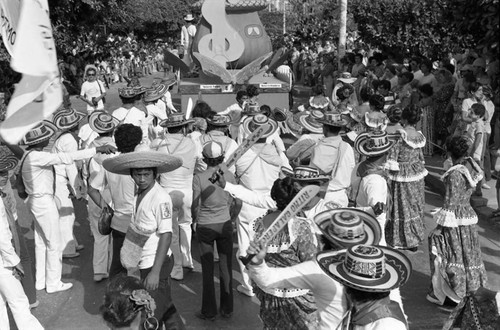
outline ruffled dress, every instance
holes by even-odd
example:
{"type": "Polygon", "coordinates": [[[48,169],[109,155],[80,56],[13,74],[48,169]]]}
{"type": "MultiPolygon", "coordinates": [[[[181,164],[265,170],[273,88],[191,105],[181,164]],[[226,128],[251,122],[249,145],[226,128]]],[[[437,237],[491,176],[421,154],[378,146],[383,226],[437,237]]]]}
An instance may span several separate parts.
{"type": "MultiPolygon", "coordinates": [[[[260,302],[260,317],[264,324],[264,329],[316,329],[318,325],[315,300],[313,294],[307,290],[291,288],[292,289],[262,289],[255,284],[253,290],[260,302]]],[[[302,218],[296,217],[291,220],[272,240],[269,244],[265,260],[269,267],[288,267],[312,259],[318,251],[316,238],[307,220],[302,218]]],[[[263,223],[264,216],[256,219],[253,224],[255,235],[256,240],[264,233],[266,229],[263,223]]]]}
{"type": "Polygon", "coordinates": [[[406,130],[398,130],[401,136],[392,149],[388,152],[386,167],[388,175],[390,191],[392,195],[392,205],[388,205],[387,221],[385,229],[385,235],[388,246],[400,249],[405,249],[416,248],[423,242],[425,234],[425,230],[423,221],[425,204],[424,178],[428,173],[426,169],[422,149],[426,143],[426,139],[420,131],[415,137],[408,137],[406,130]]]}
{"type": "Polygon", "coordinates": [[[470,197],[477,184],[482,178],[482,170],[471,158],[467,158],[462,164],[458,164],[450,168],[442,177],[446,188],[446,193],[443,207],[433,217],[440,228],[429,235],[429,246],[433,294],[442,304],[447,297],[457,303],[468,294],[474,292],[486,283],[486,273],[482,259],[478,233],[476,225],[478,218],[470,203],[470,197]]]}

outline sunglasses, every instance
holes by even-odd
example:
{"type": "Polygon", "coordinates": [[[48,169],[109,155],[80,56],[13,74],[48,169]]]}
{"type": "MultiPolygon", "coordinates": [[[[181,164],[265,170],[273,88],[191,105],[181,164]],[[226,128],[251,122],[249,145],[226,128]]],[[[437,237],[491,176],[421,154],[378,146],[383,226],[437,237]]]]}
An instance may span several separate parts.
{"type": "Polygon", "coordinates": [[[96,76],[96,74],[87,74],[87,76],[96,76]]]}

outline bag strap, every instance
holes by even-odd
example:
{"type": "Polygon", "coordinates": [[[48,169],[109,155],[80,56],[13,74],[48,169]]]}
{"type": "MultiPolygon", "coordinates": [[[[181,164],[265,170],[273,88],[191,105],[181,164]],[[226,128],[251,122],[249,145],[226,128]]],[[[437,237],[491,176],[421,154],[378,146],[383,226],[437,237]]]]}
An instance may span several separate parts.
{"type": "Polygon", "coordinates": [[[101,96],[103,94],[100,82],[98,81],[100,80],[96,80],[96,81],[98,85],[101,96]]]}
{"type": "Polygon", "coordinates": [[[236,177],[234,177],[238,180],[246,173],[253,164],[259,157],[261,152],[262,152],[262,148],[256,155],[254,158],[251,162],[249,166],[245,168],[245,170],[240,174],[236,175],[236,177]]]}

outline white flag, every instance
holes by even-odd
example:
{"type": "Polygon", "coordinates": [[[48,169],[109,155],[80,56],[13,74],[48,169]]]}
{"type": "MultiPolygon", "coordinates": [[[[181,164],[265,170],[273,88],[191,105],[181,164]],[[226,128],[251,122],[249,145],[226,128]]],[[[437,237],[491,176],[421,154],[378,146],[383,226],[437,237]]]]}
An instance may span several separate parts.
{"type": "Polygon", "coordinates": [[[23,74],[21,81],[16,86],[15,91],[8,105],[6,119],[0,126],[0,133],[6,142],[14,144],[19,142],[29,130],[42,120],[50,116],[62,103],[62,91],[55,48],[49,16],[49,12],[47,0],[22,0],[19,20],[11,65],[14,70],[23,74]]]}
{"type": "Polygon", "coordinates": [[[11,56],[13,56],[13,51],[17,35],[17,27],[19,18],[21,2],[20,0],[0,0],[1,19],[1,23],[0,30],[4,43],[5,47],[11,56]]]}

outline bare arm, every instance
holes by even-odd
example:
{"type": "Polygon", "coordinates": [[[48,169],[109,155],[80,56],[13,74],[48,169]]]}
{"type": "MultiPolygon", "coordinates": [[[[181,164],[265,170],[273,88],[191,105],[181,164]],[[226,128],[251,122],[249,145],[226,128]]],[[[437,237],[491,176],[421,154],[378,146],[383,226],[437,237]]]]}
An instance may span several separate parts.
{"type": "Polygon", "coordinates": [[[158,289],[161,268],[167,256],[167,253],[171,243],[172,235],[171,231],[165,233],[159,234],[159,241],[155,257],[154,263],[150,272],[147,276],[144,281],[144,286],[145,284],[147,290],[154,290],[158,289]]]}

